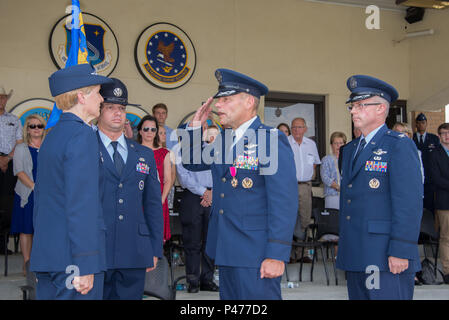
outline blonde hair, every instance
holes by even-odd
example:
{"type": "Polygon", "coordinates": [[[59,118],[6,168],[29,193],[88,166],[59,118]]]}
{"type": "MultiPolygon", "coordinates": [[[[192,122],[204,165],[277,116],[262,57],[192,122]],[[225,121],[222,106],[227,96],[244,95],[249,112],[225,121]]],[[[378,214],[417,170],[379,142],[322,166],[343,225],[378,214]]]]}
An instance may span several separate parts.
{"type": "Polygon", "coordinates": [[[411,139],[413,135],[413,134],[412,130],[409,124],[401,122],[398,122],[394,124],[392,128],[393,131],[399,131],[396,129],[400,126],[404,128],[404,133],[408,133],[407,134],[411,139]]]}
{"type": "Polygon", "coordinates": [[[37,119],[44,127],[42,135],[42,140],[43,140],[46,134],[45,126],[46,124],[45,120],[39,115],[37,114],[30,114],[26,119],[23,128],[23,137],[24,143],[28,145],[28,144],[30,140],[30,136],[28,131],[28,127],[29,123],[32,119],[37,119]]]}
{"type": "Polygon", "coordinates": [[[70,109],[78,103],[78,92],[81,92],[80,91],[85,94],[88,94],[97,86],[95,85],[91,86],[90,86],[77,89],[55,96],[55,101],[58,108],[62,110],[68,110],[70,109]]]}
{"type": "Polygon", "coordinates": [[[346,135],[342,132],[333,132],[330,138],[330,144],[332,144],[336,138],[342,138],[343,141],[346,145],[347,139],[346,135]]]}

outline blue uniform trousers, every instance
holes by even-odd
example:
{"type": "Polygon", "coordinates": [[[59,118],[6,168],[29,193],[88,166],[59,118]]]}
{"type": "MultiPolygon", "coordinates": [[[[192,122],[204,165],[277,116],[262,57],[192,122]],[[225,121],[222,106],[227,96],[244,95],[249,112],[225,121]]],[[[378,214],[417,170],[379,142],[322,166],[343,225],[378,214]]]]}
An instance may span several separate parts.
{"type": "Polygon", "coordinates": [[[104,273],[99,273],[94,275],[94,281],[93,288],[84,296],[73,288],[69,289],[66,284],[67,279],[73,280],[73,274],[68,274],[64,272],[36,272],[37,283],[36,290],[36,299],[39,300],[103,300],[103,293],[104,273]]]}
{"type": "Polygon", "coordinates": [[[146,268],[136,268],[134,269],[108,269],[105,274],[103,300],[141,300],[144,292],[145,278],[146,268]]]}
{"type": "Polygon", "coordinates": [[[219,266],[219,282],[220,300],[282,300],[280,284],[281,280],[281,277],[270,279],[266,278],[262,279],[260,277],[260,268],[249,268],[237,267],[219,266]]]}
{"type": "MultiPolygon", "coordinates": [[[[415,273],[411,272],[396,274],[389,272],[379,272],[379,288],[368,289],[366,284],[368,277],[373,277],[373,274],[367,274],[363,272],[351,272],[347,271],[347,279],[348,295],[350,300],[412,300],[414,291],[414,279],[415,273]]],[[[368,279],[369,284],[375,283],[371,279],[368,279]]]]}

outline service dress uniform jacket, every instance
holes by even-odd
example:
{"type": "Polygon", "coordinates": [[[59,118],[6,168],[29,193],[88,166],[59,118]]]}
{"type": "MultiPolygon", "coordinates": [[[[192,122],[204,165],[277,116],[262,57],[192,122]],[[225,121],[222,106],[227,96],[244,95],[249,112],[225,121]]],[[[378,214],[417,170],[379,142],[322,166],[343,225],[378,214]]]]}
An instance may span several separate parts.
{"type": "Polygon", "coordinates": [[[432,181],[435,187],[435,210],[449,210],[449,157],[447,153],[441,144],[436,147],[436,149],[429,154],[429,161],[430,167],[429,174],[432,181]]]}
{"type": "Polygon", "coordinates": [[[74,266],[78,268],[80,276],[100,273],[106,270],[105,247],[105,227],[101,205],[99,181],[99,169],[100,165],[98,140],[93,129],[72,113],[67,112],[61,114],[60,119],[46,137],[40,149],[38,159],[37,177],[34,191],[35,199],[33,219],[34,229],[33,245],[30,263],[30,270],[37,272],[66,272],[67,267],[74,266]]]}
{"type": "Polygon", "coordinates": [[[360,154],[353,166],[353,160],[360,138],[354,140],[346,145],[342,150],[342,166],[340,204],[340,234],[337,267],[344,270],[365,273],[368,266],[376,266],[381,271],[389,271],[388,258],[390,256],[409,260],[409,267],[405,272],[415,272],[421,269],[417,242],[419,233],[422,213],[422,203],[423,187],[418,154],[413,142],[404,135],[390,130],[384,124],[360,154]]]}
{"type": "Polygon", "coordinates": [[[424,196],[431,198],[429,201],[432,205],[429,209],[433,209],[433,201],[433,197],[434,187],[427,188],[432,184],[430,173],[430,166],[431,166],[429,157],[431,152],[435,150],[440,144],[439,138],[435,135],[427,132],[423,143],[420,143],[417,136],[417,132],[413,134],[413,140],[417,148],[421,151],[422,155],[422,159],[424,170],[425,182],[426,186],[425,186],[427,194],[424,196]]]}
{"type": "MultiPolygon", "coordinates": [[[[270,145],[270,127],[264,125],[257,117],[238,143],[232,148],[231,161],[226,161],[225,131],[224,129],[211,146],[214,162],[207,165],[201,156],[201,164],[195,164],[194,158],[202,154],[202,143],[190,143],[190,164],[182,163],[187,170],[196,171],[211,170],[213,181],[213,198],[206,247],[206,252],[209,257],[215,260],[215,265],[248,268],[260,268],[262,261],[267,258],[285,261],[289,260],[294,227],[296,223],[298,203],[296,173],[292,150],[284,134],[273,134],[277,147],[273,148],[274,154],[269,155],[270,145]],[[263,154],[273,158],[269,163],[262,163],[263,154]],[[234,180],[230,168],[234,166],[236,171],[234,180]],[[243,143],[243,148],[239,148],[239,143],[243,143]],[[235,188],[232,184],[236,178],[235,188]],[[252,131],[256,134],[247,134],[252,131]],[[269,174],[260,174],[264,171],[269,174]]],[[[193,142],[194,131],[199,130],[190,130],[190,138],[193,142]]]]}
{"type": "Polygon", "coordinates": [[[418,139],[416,131],[413,135],[413,140],[415,143],[417,147],[423,154],[426,153],[426,154],[434,150],[440,143],[439,137],[434,134],[427,132],[425,138],[422,145],[418,139]]]}
{"type": "Polygon", "coordinates": [[[163,237],[163,221],[160,186],[157,176],[157,171],[153,151],[129,139],[125,138],[128,150],[128,158],[120,176],[113,162],[99,136],[102,177],[102,199],[106,228],[106,247],[107,269],[147,268],[153,266],[153,257],[162,257],[163,237]]]}
{"type": "Polygon", "coordinates": [[[422,162],[424,170],[424,207],[433,212],[434,210],[434,197],[435,187],[432,181],[430,172],[431,168],[430,159],[430,153],[437,148],[440,144],[438,136],[427,132],[423,143],[418,140],[417,133],[413,133],[413,140],[415,143],[417,148],[421,151],[422,155],[422,162]]]}

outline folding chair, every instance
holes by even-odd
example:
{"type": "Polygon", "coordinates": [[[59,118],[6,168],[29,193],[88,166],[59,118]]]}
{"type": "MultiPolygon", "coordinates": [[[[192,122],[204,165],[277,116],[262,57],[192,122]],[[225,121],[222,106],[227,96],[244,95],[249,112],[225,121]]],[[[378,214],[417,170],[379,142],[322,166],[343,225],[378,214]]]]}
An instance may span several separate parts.
{"type": "Polygon", "coordinates": [[[437,269],[438,271],[437,265],[439,246],[439,232],[435,230],[435,221],[434,214],[430,211],[426,209],[423,209],[423,213],[422,218],[418,243],[419,245],[423,245],[423,250],[426,259],[428,256],[428,252],[427,254],[426,246],[430,246],[432,253],[432,257],[434,262],[435,278],[437,275],[437,269]]]}
{"type": "MultiPolygon", "coordinates": [[[[311,281],[313,282],[313,274],[315,261],[317,260],[317,249],[321,250],[321,255],[325,273],[326,277],[327,285],[330,285],[328,272],[324,257],[324,246],[322,242],[316,241],[314,236],[308,238],[309,230],[310,228],[313,236],[314,235],[316,226],[315,224],[312,224],[307,227],[305,231],[305,235],[306,235],[304,240],[298,240],[292,242],[292,248],[296,247],[301,248],[301,258],[299,276],[299,281],[302,281],[303,259],[305,251],[305,248],[313,248],[314,250],[310,274],[311,281]]],[[[288,272],[285,273],[288,282],[289,280],[288,272]]],[[[316,208],[312,210],[318,210],[316,208]]],[[[287,268],[284,269],[287,270],[287,268]]]]}
{"type": "Polygon", "coordinates": [[[338,240],[323,240],[323,236],[330,235],[339,236],[339,210],[335,209],[325,209],[323,210],[314,210],[315,228],[315,232],[314,236],[317,241],[322,243],[326,248],[326,253],[330,247],[331,254],[331,258],[334,270],[335,280],[336,285],[338,285],[338,280],[336,267],[335,260],[335,255],[334,246],[338,244],[338,240]]]}

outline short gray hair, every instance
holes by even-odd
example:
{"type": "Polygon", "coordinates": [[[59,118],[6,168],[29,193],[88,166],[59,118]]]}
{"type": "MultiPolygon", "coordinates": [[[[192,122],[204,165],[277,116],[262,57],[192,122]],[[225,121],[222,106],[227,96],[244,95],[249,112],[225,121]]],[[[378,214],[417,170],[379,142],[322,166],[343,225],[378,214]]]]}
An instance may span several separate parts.
{"type": "Polygon", "coordinates": [[[302,120],[305,126],[307,126],[306,120],[303,118],[301,117],[297,117],[292,120],[291,125],[293,125],[293,122],[297,120],[302,120]]]}
{"type": "Polygon", "coordinates": [[[386,106],[385,117],[386,118],[388,117],[390,105],[390,102],[385,99],[385,98],[378,96],[374,96],[373,99],[374,97],[376,101],[385,105],[386,106]]]}

